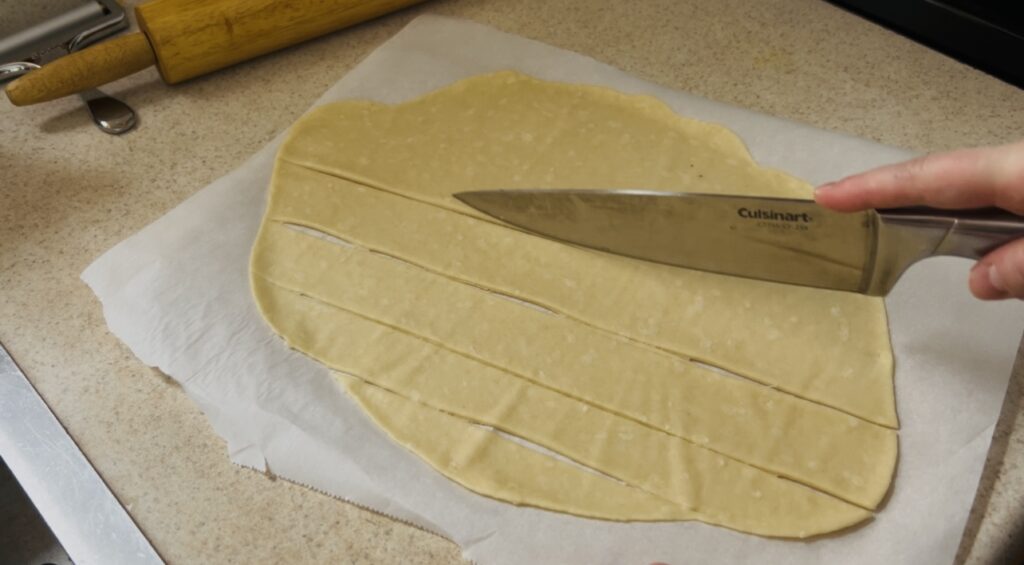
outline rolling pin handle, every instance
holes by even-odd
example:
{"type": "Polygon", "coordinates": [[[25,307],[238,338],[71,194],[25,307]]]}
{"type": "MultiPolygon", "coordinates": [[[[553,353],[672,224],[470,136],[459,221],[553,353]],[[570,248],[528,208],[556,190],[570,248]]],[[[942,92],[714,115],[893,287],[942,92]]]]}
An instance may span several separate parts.
{"type": "Polygon", "coordinates": [[[6,87],[7,96],[14,105],[23,106],[48,101],[94,88],[137,72],[155,64],[156,57],[149,41],[144,34],[136,32],[112,39],[60,58],[14,81],[6,87]]]}

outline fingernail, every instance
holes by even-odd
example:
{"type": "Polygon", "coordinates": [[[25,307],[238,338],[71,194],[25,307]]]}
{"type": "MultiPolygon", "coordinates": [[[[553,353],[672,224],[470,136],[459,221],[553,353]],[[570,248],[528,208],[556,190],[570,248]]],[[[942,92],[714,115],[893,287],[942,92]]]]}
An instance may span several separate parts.
{"type": "Polygon", "coordinates": [[[827,183],[820,186],[815,189],[815,194],[820,194],[824,192],[832,190],[835,187],[836,183],[827,183]]]}
{"type": "Polygon", "coordinates": [[[1006,287],[995,265],[991,265],[988,270],[988,275],[990,284],[995,288],[1003,292],[1006,292],[1006,287]]]}

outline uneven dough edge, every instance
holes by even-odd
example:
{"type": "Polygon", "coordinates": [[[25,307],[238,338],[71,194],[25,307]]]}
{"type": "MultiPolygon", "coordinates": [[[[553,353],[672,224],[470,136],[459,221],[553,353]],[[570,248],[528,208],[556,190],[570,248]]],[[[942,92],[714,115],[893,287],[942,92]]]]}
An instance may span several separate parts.
{"type": "MultiPolygon", "coordinates": [[[[660,102],[655,102],[658,104],[660,104],[660,102]]],[[[262,233],[262,226],[261,228],[261,235],[262,233]]],[[[862,517],[861,519],[863,519],[862,517]]],[[[738,142],[738,139],[737,140],[738,142]]],[[[279,163],[280,165],[280,162],[279,163]]]]}

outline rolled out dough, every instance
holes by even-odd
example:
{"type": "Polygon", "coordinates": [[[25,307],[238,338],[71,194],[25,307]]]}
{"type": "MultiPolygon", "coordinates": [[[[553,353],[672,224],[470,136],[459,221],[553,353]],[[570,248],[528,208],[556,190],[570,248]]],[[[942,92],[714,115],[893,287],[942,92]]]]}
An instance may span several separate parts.
{"type": "Polygon", "coordinates": [[[655,100],[592,87],[545,83],[512,72],[466,80],[402,106],[347,101],[319,108],[298,122],[278,156],[266,215],[252,255],[253,291],[265,319],[291,346],[351,376],[345,386],[379,425],[445,475],[486,496],[585,516],[621,520],[695,519],[761,535],[802,538],[839,529],[866,519],[887,493],[897,457],[891,352],[882,301],[855,295],[769,284],[661,266],[563,245],[511,229],[461,205],[450,193],[473,188],[557,187],[628,188],[806,196],[810,187],[794,178],[756,166],[738,139],[722,127],[679,118],[655,100]],[[509,440],[480,423],[560,454],[575,464],[509,440]],[[694,359],[741,374],[740,379],[694,363],[694,359]]]}

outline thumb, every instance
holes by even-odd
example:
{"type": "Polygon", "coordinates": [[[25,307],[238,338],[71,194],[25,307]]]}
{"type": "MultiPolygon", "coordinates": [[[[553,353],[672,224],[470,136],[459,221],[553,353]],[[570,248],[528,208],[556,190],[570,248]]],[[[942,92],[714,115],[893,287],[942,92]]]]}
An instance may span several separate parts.
{"type": "Polygon", "coordinates": [[[1024,299],[1024,239],[1018,239],[1002,246],[991,252],[980,260],[971,271],[969,281],[971,292],[978,298],[985,300],[993,300],[1009,298],[1024,299]]]}

